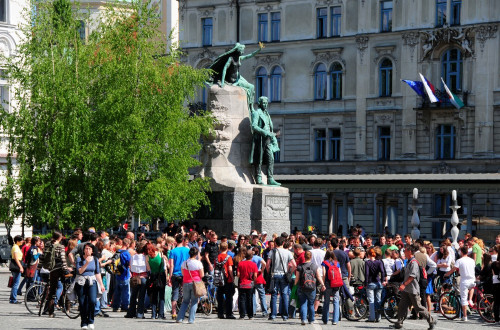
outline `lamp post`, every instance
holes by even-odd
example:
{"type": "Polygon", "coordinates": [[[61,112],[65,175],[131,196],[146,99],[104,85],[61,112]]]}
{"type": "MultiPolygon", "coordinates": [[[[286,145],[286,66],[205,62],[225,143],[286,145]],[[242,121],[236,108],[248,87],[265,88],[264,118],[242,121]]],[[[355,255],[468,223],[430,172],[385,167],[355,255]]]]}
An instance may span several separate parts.
{"type": "Polygon", "coordinates": [[[411,219],[411,223],[413,227],[411,234],[413,240],[417,240],[420,236],[420,229],[419,231],[418,227],[420,224],[419,216],[418,215],[418,211],[421,207],[418,203],[418,189],[414,187],[413,192],[413,199],[412,206],[413,214],[411,219]]]}
{"type": "Polygon", "coordinates": [[[458,206],[457,195],[456,190],[452,190],[452,199],[453,205],[449,207],[452,211],[451,219],[451,223],[452,227],[450,231],[453,239],[452,245],[458,250],[459,246],[457,240],[459,234],[459,230],[457,226],[459,222],[457,211],[462,206],[458,206]]]}

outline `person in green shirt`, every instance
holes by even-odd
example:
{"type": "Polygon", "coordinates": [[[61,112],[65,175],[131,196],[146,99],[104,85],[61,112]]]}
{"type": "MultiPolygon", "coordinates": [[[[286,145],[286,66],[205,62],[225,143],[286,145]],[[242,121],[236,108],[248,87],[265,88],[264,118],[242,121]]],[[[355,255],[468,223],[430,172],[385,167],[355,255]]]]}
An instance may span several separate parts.
{"type": "Polygon", "coordinates": [[[387,236],[386,244],[381,247],[382,253],[383,258],[385,258],[385,252],[387,249],[392,250],[399,250],[397,246],[393,244],[394,242],[394,237],[392,236],[387,236]]]}
{"type": "Polygon", "coordinates": [[[482,267],[483,252],[480,246],[476,243],[472,237],[468,239],[467,243],[469,248],[472,248],[472,253],[471,258],[474,259],[476,267],[479,266],[481,269],[482,267]]]}

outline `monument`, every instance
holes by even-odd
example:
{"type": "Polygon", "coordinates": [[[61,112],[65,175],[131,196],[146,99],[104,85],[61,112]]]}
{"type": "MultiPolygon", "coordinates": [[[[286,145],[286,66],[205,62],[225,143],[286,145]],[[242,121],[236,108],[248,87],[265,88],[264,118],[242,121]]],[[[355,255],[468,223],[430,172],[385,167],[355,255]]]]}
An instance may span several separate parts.
{"type": "Polygon", "coordinates": [[[253,229],[270,233],[290,232],[289,208],[290,202],[288,189],[280,186],[273,178],[274,159],[273,153],[279,150],[271,119],[267,109],[268,103],[267,98],[259,98],[259,108],[254,109],[253,101],[255,97],[254,86],[246,81],[239,73],[241,62],[253,56],[264,47],[261,43],[259,49],[249,55],[242,55],[246,46],[237,43],[234,48],[218,57],[210,67],[214,72],[208,92],[207,110],[211,111],[216,121],[215,130],[211,136],[204,139],[204,147],[200,159],[202,164],[198,175],[210,178],[212,191],[209,195],[211,206],[202,208],[197,214],[196,219],[201,226],[207,226],[221,233],[227,234],[234,230],[240,233],[248,234],[253,229]],[[267,167],[265,174],[261,171],[263,165],[267,167]]]}

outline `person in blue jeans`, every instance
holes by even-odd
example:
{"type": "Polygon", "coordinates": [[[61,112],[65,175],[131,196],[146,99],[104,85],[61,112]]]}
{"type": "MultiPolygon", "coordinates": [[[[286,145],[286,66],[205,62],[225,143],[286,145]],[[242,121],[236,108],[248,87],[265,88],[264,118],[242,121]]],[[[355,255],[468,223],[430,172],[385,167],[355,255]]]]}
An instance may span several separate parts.
{"type": "Polygon", "coordinates": [[[379,322],[381,318],[379,311],[382,297],[382,290],[386,283],[386,275],[385,268],[381,260],[381,254],[379,255],[374,248],[369,249],[367,254],[368,258],[365,263],[365,282],[367,297],[369,304],[369,317],[367,322],[379,322]]]}
{"type": "Polygon", "coordinates": [[[117,251],[120,255],[120,262],[124,269],[123,273],[119,275],[115,275],[115,286],[112,304],[113,310],[115,312],[117,312],[120,306],[122,312],[127,312],[130,298],[130,291],[129,287],[130,281],[130,273],[129,269],[131,256],[128,251],[131,241],[127,238],[123,238],[121,249],[117,251]]]}
{"type": "Polygon", "coordinates": [[[333,251],[327,251],[325,255],[325,259],[323,263],[323,280],[326,286],[326,290],[324,292],[324,299],[322,315],[322,320],[324,324],[327,324],[329,320],[330,299],[333,295],[333,314],[332,325],[336,325],[339,321],[340,317],[340,293],[339,295],[340,288],[333,288],[328,281],[327,273],[328,269],[326,263],[330,265],[329,267],[340,267],[340,265],[337,261],[336,257],[333,251]]]}
{"type": "Polygon", "coordinates": [[[311,262],[312,256],[311,251],[305,251],[304,255],[305,261],[304,263],[298,266],[296,272],[295,285],[298,285],[298,293],[300,306],[301,322],[302,326],[306,324],[306,319],[311,325],[315,320],[315,315],[314,304],[316,296],[316,280],[321,286],[321,291],[327,290],[323,281],[322,270],[313,263],[311,262]],[[305,273],[308,272],[315,276],[315,281],[306,286],[306,280],[305,273]]]}
{"type": "MultiPolygon", "coordinates": [[[[257,265],[259,272],[254,286],[255,290],[258,294],[260,302],[262,314],[265,317],[267,317],[267,307],[265,291],[264,284],[265,286],[265,281],[262,274],[262,271],[266,265],[264,258],[260,257],[260,253],[261,249],[256,246],[251,249],[254,251],[254,255],[251,260],[257,265]]],[[[255,316],[257,309],[257,300],[254,294],[253,299],[253,310],[255,316]]]]}
{"type": "Polygon", "coordinates": [[[277,296],[280,295],[280,303],[279,310],[284,321],[288,320],[288,310],[290,291],[289,284],[286,280],[285,273],[290,270],[293,271],[296,267],[296,263],[291,252],[283,248],[284,238],[280,236],[276,238],[276,244],[277,248],[269,252],[266,268],[272,275],[272,280],[274,283],[271,299],[271,315],[269,316],[269,320],[275,320],[277,313],[277,296]]]}
{"type": "Polygon", "coordinates": [[[77,256],[76,263],[77,275],[75,279],[75,288],[79,301],[81,321],[81,325],[82,329],[94,329],[94,313],[99,287],[101,292],[105,291],[100,272],[100,267],[98,259],[92,255],[93,251],[92,243],[87,243],[84,248],[84,253],[83,257],[77,256]]]}
{"type": "Polygon", "coordinates": [[[197,258],[199,249],[195,247],[191,247],[189,251],[189,259],[183,262],[181,266],[183,277],[183,298],[179,313],[176,319],[176,323],[182,323],[189,306],[189,323],[193,324],[195,320],[195,316],[197,308],[198,300],[194,293],[194,286],[193,282],[201,282],[204,275],[203,265],[197,258]]]}
{"type": "Polygon", "coordinates": [[[10,295],[9,303],[14,304],[22,303],[17,301],[17,295],[21,280],[21,275],[24,271],[21,261],[22,261],[22,253],[20,247],[23,242],[23,238],[18,235],[14,237],[14,244],[11,251],[11,258],[9,268],[11,272],[13,279],[13,284],[10,295]]]}

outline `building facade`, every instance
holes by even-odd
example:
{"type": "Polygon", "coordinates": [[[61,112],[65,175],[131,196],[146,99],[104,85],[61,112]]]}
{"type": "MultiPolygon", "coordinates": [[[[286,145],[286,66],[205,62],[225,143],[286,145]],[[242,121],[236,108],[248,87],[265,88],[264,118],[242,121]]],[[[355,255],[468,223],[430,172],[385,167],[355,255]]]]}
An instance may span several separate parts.
{"type": "MultiPolygon", "coordinates": [[[[247,54],[257,49],[259,40],[267,46],[259,54],[242,65],[241,74],[255,85],[257,98],[263,94],[271,100],[269,108],[282,150],[276,156],[275,176],[291,191],[291,229],[312,226],[322,233],[340,231],[345,234],[348,227],[359,223],[370,233],[405,233],[411,230],[409,206],[413,187],[419,188],[420,228],[423,238],[436,239],[449,235],[451,190],[457,189],[462,231],[472,231],[490,241],[500,229],[500,177],[498,173],[500,150],[500,41],[497,34],[500,23],[500,2],[493,0],[476,1],[464,0],[379,1],[375,0],[179,0],[180,43],[188,63],[199,68],[207,67],[215,58],[238,42],[247,45],[247,54]],[[418,96],[402,79],[419,80],[420,72],[436,87],[436,93],[441,102],[431,104],[427,97],[418,96]],[[458,110],[446,99],[441,77],[448,87],[464,101],[465,106],[458,110]]],[[[200,91],[197,102],[206,102],[205,91],[200,91]]]]}

